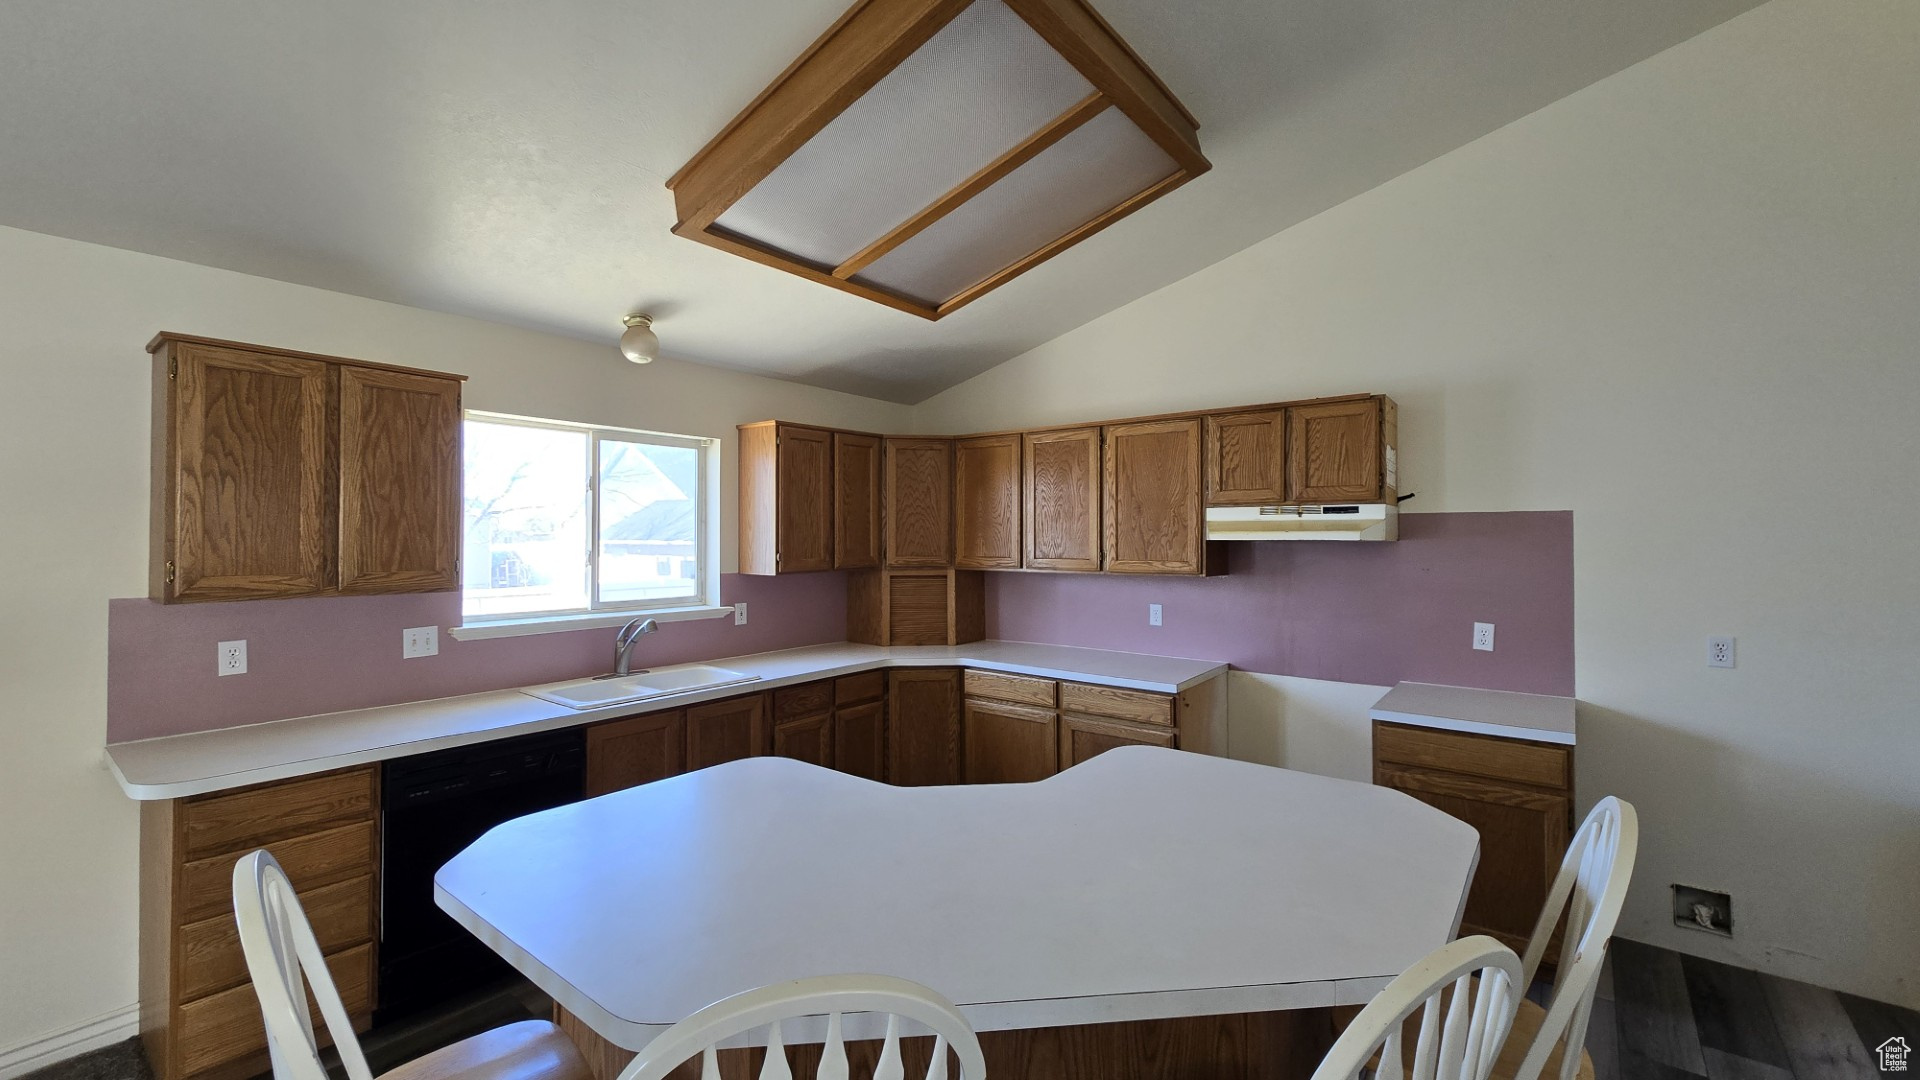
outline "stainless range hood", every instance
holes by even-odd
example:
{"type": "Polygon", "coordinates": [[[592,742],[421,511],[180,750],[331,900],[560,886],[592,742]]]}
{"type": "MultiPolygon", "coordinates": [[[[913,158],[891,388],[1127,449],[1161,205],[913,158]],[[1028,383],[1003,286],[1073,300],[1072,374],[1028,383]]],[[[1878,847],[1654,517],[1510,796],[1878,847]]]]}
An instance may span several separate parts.
{"type": "Polygon", "coordinates": [[[1288,506],[1209,507],[1206,512],[1206,540],[1396,540],[1398,535],[1398,508],[1384,503],[1288,506]]]}

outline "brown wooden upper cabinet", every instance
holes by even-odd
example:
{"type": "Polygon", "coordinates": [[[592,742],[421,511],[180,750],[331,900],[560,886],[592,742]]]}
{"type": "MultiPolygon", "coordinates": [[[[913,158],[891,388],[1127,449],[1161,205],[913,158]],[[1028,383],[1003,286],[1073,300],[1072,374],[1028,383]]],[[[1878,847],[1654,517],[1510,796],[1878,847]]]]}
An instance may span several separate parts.
{"type": "Polygon", "coordinates": [[[1023,434],[1024,499],[1023,514],[1024,564],[1029,569],[1096,571],[1101,570],[1101,428],[1083,427],[1023,434]]]}
{"type": "Polygon", "coordinates": [[[1285,500],[1286,410],[1277,408],[1257,411],[1210,415],[1206,419],[1206,479],[1208,506],[1277,505],[1285,500]]]}
{"type": "Polygon", "coordinates": [[[740,572],[760,575],[833,569],[834,563],[834,431],[771,421],[739,427],[740,572]]]}
{"type": "Polygon", "coordinates": [[[883,499],[884,560],[889,567],[944,568],[953,564],[953,443],[949,439],[887,438],[885,443],[883,499]]]}
{"type": "Polygon", "coordinates": [[[338,593],[430,592],[459,588],[462,377],[164,333],[148,345],[154,361],[150,595],[163,602],[234,600],[338,593]]]}
{"type": "Polygon", "coordinates": [[[1019,569],[1022,565],[1021,505],[1022,501],[1022,440],[1018,433],[956,440],[954,447],[955,566],[965,569],[1019,569]]]}
{"type": "Polygon", "coordinates": [[[1202,488],[1202,423],[1196,418],[1113,425],[1105,429],[1104,521],[1105,525],[1105,570],[1115,573],[1156,574],[1198,574],[1206,572],[1204,504],[1202,488]]]}
{"type": "Polygon", "coordinates": [[[839,569],[873,568],[880,565],[881,539],[881,440],[878,436],[836,431],[833,436],[834,568],[839,569]]]}
{"type": "Polygon", "coordinates": [[[1392,399],[1378,396],[1291,406],[1287,409],[1287,479],[1285,503],[1314,504],[1349,502],[1393,502],[1397,493],[1397,410],[1392,399]]]}

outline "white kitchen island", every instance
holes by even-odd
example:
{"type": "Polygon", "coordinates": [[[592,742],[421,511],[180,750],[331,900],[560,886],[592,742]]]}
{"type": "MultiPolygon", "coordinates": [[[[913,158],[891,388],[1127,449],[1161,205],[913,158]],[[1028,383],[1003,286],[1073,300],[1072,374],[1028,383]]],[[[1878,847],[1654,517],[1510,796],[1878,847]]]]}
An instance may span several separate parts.
{"type": "Polygon", "coordinates": [[[877,972],[918,980],[947,995],[982,1033],[994,1076],[1257,1077],[1304,1075],[1333,1033],[1329,1007],[1363,1003],[1398,972],[1453,936],[1478,854],[1474,829],[1396,791],[1170,749],[1118,748],[1037,784],[897,788],[774,757],[739,761],[524,817],[495,828],[439,870],[437,903],[548,993],[603,1080],[663,1029],[708,1003],[755,986],[822,973],[877,972]]]}

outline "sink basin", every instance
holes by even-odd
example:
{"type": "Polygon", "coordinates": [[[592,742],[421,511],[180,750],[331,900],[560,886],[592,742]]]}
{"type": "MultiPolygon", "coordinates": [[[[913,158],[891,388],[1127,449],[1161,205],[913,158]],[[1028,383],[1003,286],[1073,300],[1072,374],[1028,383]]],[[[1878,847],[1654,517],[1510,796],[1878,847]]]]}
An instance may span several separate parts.
{"type": "Polygon", "coordinates": [[[760,676],[708,665],[692,664],[645,671],[622,677],[585,680],[523,690],[525,694],[578,710],[592,709],[754,681],[760,676]]]}

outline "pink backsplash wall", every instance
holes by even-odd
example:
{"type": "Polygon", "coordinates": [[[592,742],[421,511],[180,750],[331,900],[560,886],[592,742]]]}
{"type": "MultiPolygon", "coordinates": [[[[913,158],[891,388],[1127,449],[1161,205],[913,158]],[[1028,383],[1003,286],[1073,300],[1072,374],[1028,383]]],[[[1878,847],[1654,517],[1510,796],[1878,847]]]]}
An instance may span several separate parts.
{"type": "Polygon", "coordinates": [[[1398,543],[1230,542],[1228,575],[1205,579],[1044,573],[990,573],[987,577],[988,637],[1225,661],[1252,672],[1379,685],[1406,680],[1569,696],[1574,692],[1572,512],[1402,514],[1398,543]],[[1495,652],[1471,649],[1473,622],[1496,624],[1495,652]],[[1163,626],[1148,626],[1150,603],[1163,604],[1163,626]]]}
{"type": "MultiPolygon", "coordinates": [[[[987,574],[988,637],[1224,661],[1253,672],[1382,685],[1409,680],[1563,695],[1573,692],[1572,518],[1569,512],[1403,514],[1399,543],[1259,542],[1229,544],[1229,575],[1204,579],[1008,572],[987,574]],[[1497,649],[1490,653],[1470,649],[1472,622],[1495,622],[1497,649]],[[1149,603],[1163,604],[1163,627],[1147,625],[1149,603]]],[[[109,601],[108,740],[116,742],[583,677],[610,669],[612,628],[462,642],[444,632],[460,620],[457,593],[204,604],[161,605],[142,598],[109,601]],[[215,644],[233,638],[249,641],[249,674],[224,678],[214,675],[215,644]],[[439,656],[401,660],[402,628],[441,626],[439,656]]],[[[749,603],[748,626],[725,619],[667,623],[639,644],[636,662],[647,666],[705,660],[846,639],[846,575],[817,572],[778,578],[723,575],[723,601],[749,603]]]]}
{"type": "MultiPolygon", "coordinates": [[[[108,742],[123,741],[526,685],[610,671],[614,628],[460,642],[445,631],[461,619],[458,593],[431,594],[164,605],[142,598],[109,601],[108,742]],[[438,656],[401,660],[401,630],[426,624],[441,627],[438,656]],[[217,678],[213,666],[217,641],[247,640],[249,673],[217,678]]],[[[749,624],[735,627],[731,618],[665,623],[636,646],[637,667],[702,660],[846,640],[846,575],[820,572],[780,578],[722,575],[723,603],[748,602],[749,624]]]]}

